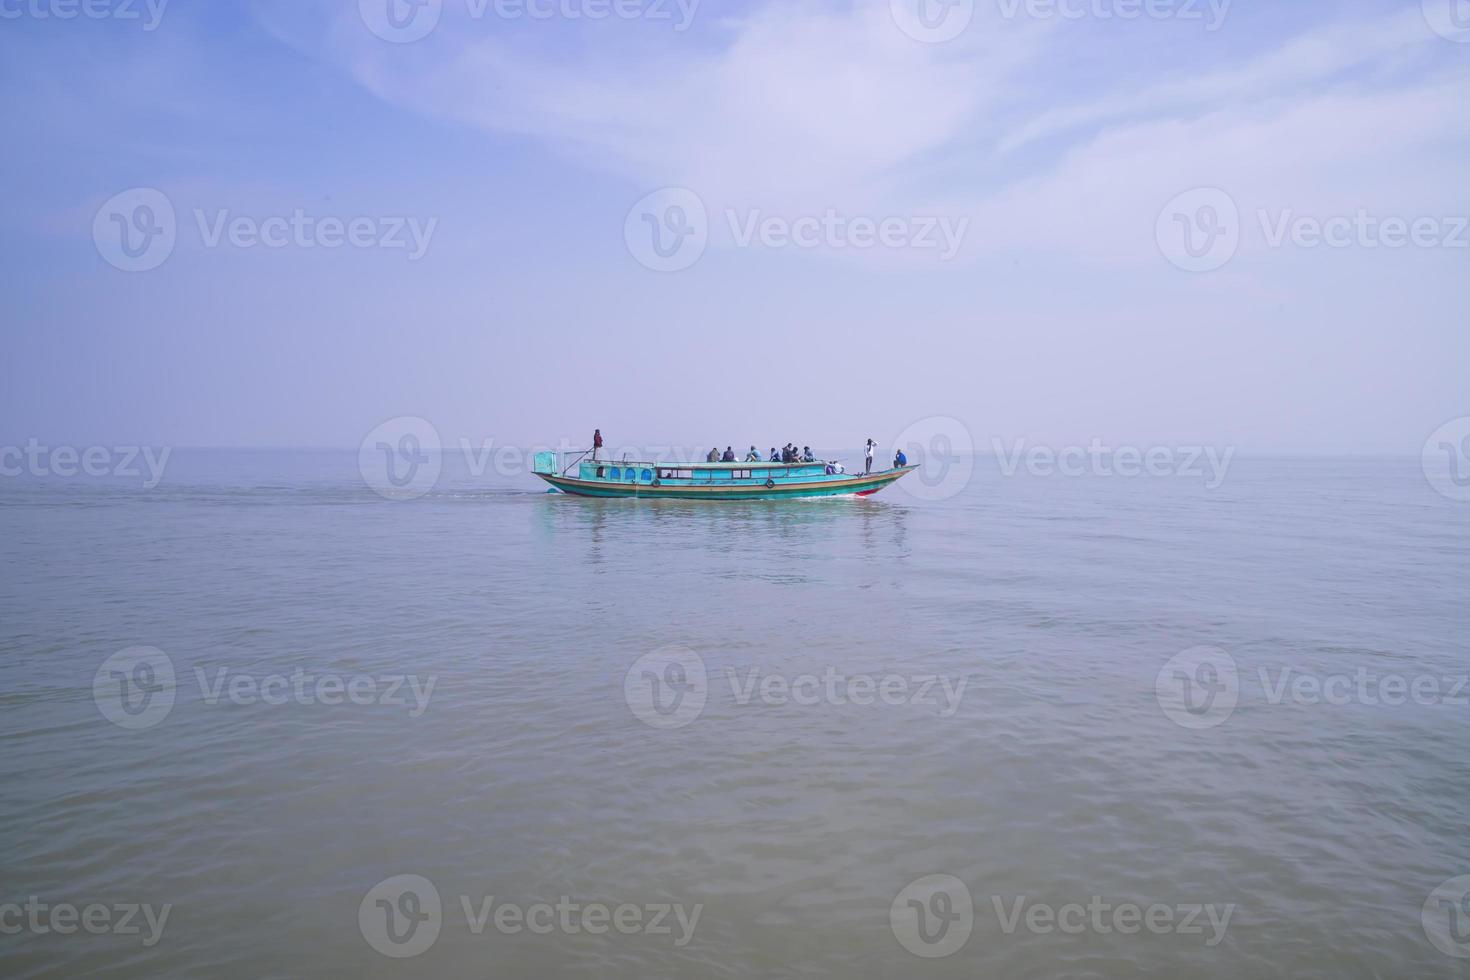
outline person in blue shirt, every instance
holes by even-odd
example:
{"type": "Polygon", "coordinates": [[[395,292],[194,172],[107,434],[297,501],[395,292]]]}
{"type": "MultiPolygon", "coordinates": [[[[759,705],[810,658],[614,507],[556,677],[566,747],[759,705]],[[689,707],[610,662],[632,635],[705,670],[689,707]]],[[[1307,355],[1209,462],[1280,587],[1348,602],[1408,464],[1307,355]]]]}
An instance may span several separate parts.
{"type": "Polygon", "coordinates": [[[811,463],[816,461],[813,453],[810,447],[803,447],[802,462],[811,463]]]}
{"type": "Polygon", "coordinates": [[[761,461],[761,455],[753,444],[749,452],[745,458],[745,462],[754,462],[761,461]]]}
{"type": "Polygon", "coordinates": [[[896,453],[894,460],[894,469],[901,468],[907,465],[907,457],[900,448],[896,453]]]}

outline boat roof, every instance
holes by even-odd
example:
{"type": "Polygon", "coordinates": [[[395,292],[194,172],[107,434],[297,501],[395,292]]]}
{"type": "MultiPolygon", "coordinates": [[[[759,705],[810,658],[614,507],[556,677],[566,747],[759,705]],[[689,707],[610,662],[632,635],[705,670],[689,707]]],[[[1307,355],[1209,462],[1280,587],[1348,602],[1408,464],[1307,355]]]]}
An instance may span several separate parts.
{"type": "MultiPolygon", "coordinates": [[[[596,465],[638,466],[667,469],[712,468],[746,469],[764,467],[814,466],[827,464],[829,460],[817,460],[810,462],[794,461],[789,463],[769,460],[742,462],[675,461],[607,460],[595,460],[596,465]]],[[[595,462],[589,459],[582,462],[590,464],[595,462]]]]}

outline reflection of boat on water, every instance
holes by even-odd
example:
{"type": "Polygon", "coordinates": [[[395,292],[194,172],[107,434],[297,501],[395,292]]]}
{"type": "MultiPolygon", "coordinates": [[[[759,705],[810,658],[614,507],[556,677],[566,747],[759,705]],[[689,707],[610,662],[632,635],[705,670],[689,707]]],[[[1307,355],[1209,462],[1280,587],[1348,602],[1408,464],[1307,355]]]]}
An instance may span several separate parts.
{"type": "Polygon", "coordinates": [[[882,489],[917,468],[911,465],[867,474],[845,474],[839,464],[828,462],[704,462],[676,463],[622,460],[592,460],[577,456],[561,468],[555,452],[536,453],[533,472],[557,490],[579,496],[731,500],[765,500],[847,495],[868,496],[882,489]],[[568,475],[576,467],[576,476],[568,475]]]}

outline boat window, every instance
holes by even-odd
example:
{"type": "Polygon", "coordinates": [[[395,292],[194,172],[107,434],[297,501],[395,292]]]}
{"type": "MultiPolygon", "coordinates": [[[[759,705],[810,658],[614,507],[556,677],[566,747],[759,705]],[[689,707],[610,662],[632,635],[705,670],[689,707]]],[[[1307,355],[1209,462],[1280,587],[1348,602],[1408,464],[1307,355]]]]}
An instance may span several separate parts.
{"type": "Polygon", "coordinates": [[[626,478],[629,480],[636,480],[636,472],[635,468],[629,467],[626,471],[626,478]]]}
{"type": "Polygon", "coordinates": [[[613,467],[611,471],[611,479],[620,479],[620,469],[617,467],[613,467]]]}
{"type": "Polygon", "coordinates": [[[596,470],[596,476],[599,478],[603,478],[605,475],[605,467],[599,466],[596,470]]]}
{"type": "Polygon", "coordinates": [[[644,469],[641,474],[641,478],[645,481],[648,481],[652,479],[652,473],[649,469],[644,469]]]}
{"type": "Polygon", "coordinates": [[[751,470],[745,469],[741,470],[736,470],[732,471],[732,478],[737,479],[749,479],[752,475],[751,470]]]}

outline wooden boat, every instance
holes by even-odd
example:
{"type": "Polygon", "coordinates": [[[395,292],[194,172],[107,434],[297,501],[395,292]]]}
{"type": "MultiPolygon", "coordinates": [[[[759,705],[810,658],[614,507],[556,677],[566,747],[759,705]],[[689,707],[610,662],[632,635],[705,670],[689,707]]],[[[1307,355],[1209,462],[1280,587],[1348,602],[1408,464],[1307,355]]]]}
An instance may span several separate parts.
{"type": "Polygon", "coordinates": [[[537,453],[532,472],[559,491],[580,496],[720,500],[766,500],[848,495],[867,496],[883,489],[918,467],[912,465],[865,474],[845,474],[839,464],[828,462],[668,462],[576,459],[559,470],[556,453],[537,453]]]}

